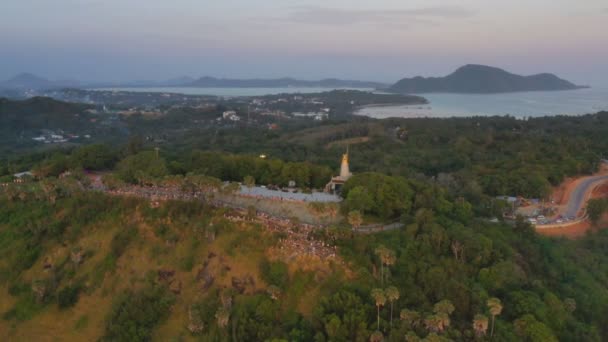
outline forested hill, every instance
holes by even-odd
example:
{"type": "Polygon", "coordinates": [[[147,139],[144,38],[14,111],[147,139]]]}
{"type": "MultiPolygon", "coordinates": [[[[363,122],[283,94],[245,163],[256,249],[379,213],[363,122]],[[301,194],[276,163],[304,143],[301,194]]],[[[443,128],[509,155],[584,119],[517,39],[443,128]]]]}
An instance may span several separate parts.
{"type": "Polygon", "coordinates": [[[92,134],[92,130],[94,125],[91,121],[92,115],[87,113],[85,109],[92,108],[88,105],[63,102],[49,98],[36,97],[23,101],[18,101],[0,98],[0,155],[14,154],[18,150],[31,147],[36,144],[31,138],[44,134],[48,135],[53,134],[61,135],[67,133],[74,135],[92,134]]]}
{"type": "MultiPolygon", "coordinates": [[[[347,194],[342,208],[315,206],[323,216],[334,210],[353,213],[354,207],[377,217],[401,218],[403,229],[373,234],[354,234],[355,219],[319,230],[301,226],[296,218],[273,220],[257,214],[255,208],[239,211],[215,208],[197,200],[154,203],[139,196],[122,197],[84,190],[90,180],[80,171],[83,167],[108,170],[115,164],[115,172],[102,177],[108,186],[128,189],[125,182],[177,187],[189,192],[200,186],[221,186],[221,180],[198,174],[222,162],[218,156],[199,154],[177,175],[167,175],[171,166],[161,152],[124,150],[122,160],[103,145],[84,147],[62,157],[64,166],[76,167],[67,175],[47,161],[33,169],[37,179],[0,186],[0,336],[9,341],[38,341],[42,335],[58,341],[355,341],[543,341],[605,341],[608,336],[608,266],[608,229],[575,241],[555,240],[539,236],[522,219],[511,225],[474,218],[470,202],[452,196],[437,184],[374,173],[357,173],[344,185],[347,194]],[[336,256],[319,253],[328,249],[336,256]]],[[[250,169],[276,170],[276,176],[300,172],[301,166],[259,159],[250,169]]],[[[238,172],[245,159],[226,157],[226,174],[238,172]]]]}
{"type": "Polygon", "coordinates": [[[0,98],[0,131],[3,139],[7,139],[12,136],[19,136],[35,134],[39,130],[46,129],[79,130],[88,125],[87,117],[85,110],[92,107],[87,105],[70,103],[55,100],[50,98],[40,97],[36,97],[21,101],[16,101],[3,98],[0,98]]]}
{"type": "Polygon", "coordinates": [[[498,93],[528,91],[540,91],[571,90],[580,88],[580,87],[568,81],[559,78],[552,74],[545,73],[528,76],[522,76],[514,74],[498,68],[480,65],[465,65],[446,77],[433,77],[425,78],[420,76],[412,78],[405,78],[399,81],[389,88],[388,91],[399,93],[433,93],[437,92],[456,93],[498,93]]]}
{"type": "Polygon", "coordinates": [[[21,101],[17,101],[4,98],[0,98],[0,118],[2,125],[8,124],[13,120],[29,120],[33,122],[39,119],[42,120],[48,119],[59,120],[64,120],[91,107],[87,105],[64,102],[45,97],[35,97],[21,101]]]}

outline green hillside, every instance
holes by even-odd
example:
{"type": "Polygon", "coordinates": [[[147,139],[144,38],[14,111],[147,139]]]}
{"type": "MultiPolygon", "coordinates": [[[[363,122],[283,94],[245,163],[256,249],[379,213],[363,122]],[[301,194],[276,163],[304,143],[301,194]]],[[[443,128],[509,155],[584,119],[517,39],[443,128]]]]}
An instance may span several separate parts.
{"type": "MultiPolygon", "coordinates": [[[[87,179],[75,176],[3,187],[0,203],[0,313],[0,334],[12,340],[43,340],[49,336],[62,341],[98,340],[125,341],[149,340],[252,341],[366,341],[378,330],[390,341],[425,339],[466,341],[490,339],[494,311],[493,339],[503,341],[599,341],[606,338],[608,257],[605,252],[608,230],[577,241],[553,240],[537,236],[529,226],[521,222],[514,227],[473,219],[467,202],[454,201],[440,188],[409,181],[401,185],[411,202],[401,204],[404,229],[372,235],[353,234],[346,224],[310,233],[309,238],[337,248],[337,258],[323,259],[303,254],[280,253],[289,247],[291,233],[273,232],[254,218],[235,220],[239,213],[208,207],[199,202],[162,202],[159,207],[144,199],[114,197],[81,189],[87,179]]],[[[352,186],[358,187],[369,185],[378,190],[393,180],[375,176],[372,184],[360,177],[352,186]]]]}

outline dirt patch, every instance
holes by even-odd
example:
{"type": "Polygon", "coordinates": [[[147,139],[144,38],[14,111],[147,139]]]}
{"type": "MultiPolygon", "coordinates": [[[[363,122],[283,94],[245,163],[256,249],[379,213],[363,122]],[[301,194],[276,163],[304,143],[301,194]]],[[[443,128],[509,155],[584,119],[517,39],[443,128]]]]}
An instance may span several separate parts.
{"type": "Polygon", "coordinates": [[[607,198],[608,196],[608,183],[603,183],[605,184],[602,184],[593,189],[591,196],[591,198],[607,198]]]}
{"type": "Polygon", "coordinates": [[[552,198],[556,205],[562,205],[566,204],[569,197],[571,193],[576,187],[576,186],[580,181],[574,178],[567,178],[556,188],[554,190],[552,194],[552,198]]]}

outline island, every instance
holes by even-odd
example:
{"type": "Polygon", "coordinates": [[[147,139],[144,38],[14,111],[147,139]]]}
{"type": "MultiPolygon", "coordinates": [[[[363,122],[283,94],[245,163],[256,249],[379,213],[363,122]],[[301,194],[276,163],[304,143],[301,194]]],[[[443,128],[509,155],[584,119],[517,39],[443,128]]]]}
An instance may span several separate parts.
{"type": "Polygon", "coordinates": [[[395,93],[471,93],[475,94],[539,91],[573,90],[587,87],[576,85],[553,74],[544,73],[528,76],[517,75],[495,67],[471,64],[458,68],[454,73],[444,77],[418,77],[402,79],[384,91],[395,93]]]}

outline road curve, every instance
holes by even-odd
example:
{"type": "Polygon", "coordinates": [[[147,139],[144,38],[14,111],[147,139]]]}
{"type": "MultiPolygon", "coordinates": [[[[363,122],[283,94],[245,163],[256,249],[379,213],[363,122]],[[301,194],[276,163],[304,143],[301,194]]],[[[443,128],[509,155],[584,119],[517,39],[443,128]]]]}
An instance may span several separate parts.
{"type": "Polygon", "coordinates": [[[592,188],[596,186],[600,183],[608,180],[608,175],[603,175],[599,176],[595,176],[587,178],[581,181],[572,192],[570,195],[566,209],[562,215],[562,216],[567,217],[573,217],[578,218],[578,214],[580,210],[585,204],[586,200],[586,196],[592,188]]]}

